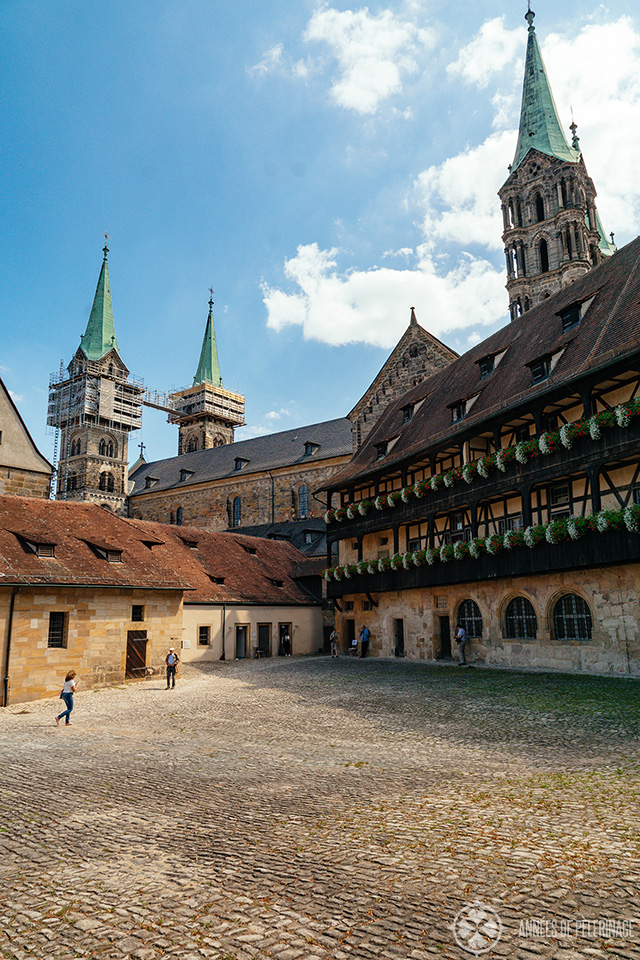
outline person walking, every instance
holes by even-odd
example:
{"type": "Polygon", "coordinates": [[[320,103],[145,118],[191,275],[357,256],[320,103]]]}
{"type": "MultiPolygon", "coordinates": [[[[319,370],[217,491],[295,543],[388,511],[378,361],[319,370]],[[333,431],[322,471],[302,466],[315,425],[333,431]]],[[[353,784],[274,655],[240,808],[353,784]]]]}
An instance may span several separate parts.
{"type": "Polygon", "coordinates": [[[338,643],[338,636],[336,631],[334,627],[330,635],[330,640],[331,658],[338,658],[338,651],[337,647],[338,643]]]}
{"type": "Polygon", "coordinates": [[[360,657],[362,658],[366,657],[368,650],[370,638],[370,633],[369,628],[363,625],[360,632],[360,638],[361,650],[360,657]]]}
{"type": "Polygon", "coordinates": [[[460,659],[458,666],[467,665],[465,650],[467,640],[467,636],[465,628],[459,624],[455,636],[455,640],[459,647],[460,659]]]}
{"type": "Polygon", "coordinates": [[[166,689],[170,689],[170,686],[175,689],[176,669],[179,662],[179,658],[173,647],[171,647],[166,657],[166,678],[167,684],[166,689]]]}
{"type": "Polygon", "coordinates": [[[72,669],[66,675],[60,697],[64,700],[67,710],[56,716],[56,724],[59,725],[61,719],[65,717],[65,725],[71,725],[70,715],[74,707],[73,695],[76,690],[78,681],[76,678],[76,672],[72,669]]]}

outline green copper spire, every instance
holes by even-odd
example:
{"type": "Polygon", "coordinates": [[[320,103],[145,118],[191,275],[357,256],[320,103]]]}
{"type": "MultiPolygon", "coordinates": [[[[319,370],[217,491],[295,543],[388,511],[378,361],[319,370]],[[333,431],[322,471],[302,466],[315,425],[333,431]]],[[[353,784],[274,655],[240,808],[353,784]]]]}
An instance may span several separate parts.
{"type": "Polygon", "coordinates": [[[210,290],[211,296],[209,302],[209,312],[197,371],[193,381],[194,386],[200,383],[209,382],[216,386],[223,386],[219,366],[213,318],[213,290],[210,290]]]}
{"type": "Polygon", "coordinates": [[[107,258],[108,248],[106,241],[103,250],[103,261],[91,311],[86,330],[81,339],[81,347],[87,359],[95,361],[100,359],[112,349],[119,353],[115,332],[107,258]]]}
{"type": "Polygon", "coordinates": [[[533,22],[535,15],[530,6],[525,17],[529,25],[521,113],[518,140],[512,170],[517,168],[532,148],[552,157],[577,162],[581,155],[574,135],[574,147],[570,147],[562,130],[537,39],[533,22]]]}

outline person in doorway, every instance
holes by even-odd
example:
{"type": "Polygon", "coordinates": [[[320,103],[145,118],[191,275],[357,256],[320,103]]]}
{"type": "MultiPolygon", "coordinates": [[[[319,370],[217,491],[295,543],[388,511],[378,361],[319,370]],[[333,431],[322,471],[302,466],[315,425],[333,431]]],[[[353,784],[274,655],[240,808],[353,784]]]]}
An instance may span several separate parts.
{"type": "Polygon", "coordinates": [[[370,633],[369,628],[363,625],[360,632],[360,638],[361,650],[360,657],[362,658],[366,657],[368,650],[370,638],[370,633]]]}
{"type": "Polygon", "coordinates": [[[179,658],[173,647],[171,647],[166,658],[166,670],[167,690],[171,686],[175,689],[176,670],[179,662],[179,658]]]}
{"type": "Polygon", "coordinates": [[[291,656],[291,641],[289,633],[285,633],[283,640],[283,650],[285,656],[291,656]]]}
{"type": "Polygon", "coordinates": [[[465,649],[467,640],[467,636],[465,628],[461,625],[459,625],[455,637],[456,643],[458,644],[460,657],[459,666],[462,666],[467,664],[465,653],[465,649]]]}
{"type": "Polygon", "coordinates": [[[65,725],[71,725],[70,715],[74,707],[73,695],[76,690],[78,681],[76,678],[76,672],[72,669],[66,675],[60,697],[65,703],[67,709],[55,718],[57,726],[61,719],[65,717],[65,725]]]}
{"type": "Polygon", "coordinates": [[[338,636],[336,631],[334,627],[331,633],[329,638],[330,642],[331,658],[338,658],[338,636]]]}

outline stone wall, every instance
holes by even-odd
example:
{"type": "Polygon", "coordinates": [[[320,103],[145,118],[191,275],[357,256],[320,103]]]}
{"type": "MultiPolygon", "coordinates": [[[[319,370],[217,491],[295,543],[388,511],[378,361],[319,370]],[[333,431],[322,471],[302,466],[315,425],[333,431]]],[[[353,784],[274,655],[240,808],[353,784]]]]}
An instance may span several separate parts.
{"type": "Polygon", "coordinates": [[[353,611],[336,612],[336,626],[344,648],[346,644],[348,618],[355,621],[357,635],[363,623],[371,630],[370,655],[387,657],[394,656],[394,619],[403,620],[406,656],[418,659],[441,659],[440,617],[449,617],[452,654],[457,657],[456,645],[453,639],[459,606],[465,599],[473,599],[479,606],[483,623],[483,639],[471,639],[467,645],[467,659],[488,664],[569,672],[640,676],[640,564],[545,575],[443,586],[432,590],[410,590],[376,595],[378,606],[370,610],[363,609],[364,596],[344,596],[341,607],[352,601],[353,611]],[[593,625],[593,640],[561,641],[552,638],[553,609],[560,595],[573,592],[584,598],[590,609],[593,625]],[[507,603],[516,596],[524,596],[532,602],[537,618],[538,627],[536,640],[504,640],[503,626],[507,603]]]}
{"type": "Polygon", "coordinates": [[[13,467],[0,466],[0,495],[11,495],[49,499],[50,475],[13,467]]]}
{"type": "MultiPolygon", "coordinates": [[[[146,664],[158,672],[164,671],[164,659],[169,646],[178,646],[182,632],[182,591],[159,591],[88,589],[43,586],[39,588],[23,587],[16,595],[13,620],[9,669],[9,703],[19,703],[54,695],[61,689],[65,674],[73,668],[80,679],[79,691],[107,683],[123,681],[125,673],[128,630],[146,630],[148,639],[146,664]],[[67,628],[66,648],[48,648],[49,615],[51,611],[67,613],[67,628]],[[132,604],[144,605],[145,619],[141,622],[131,622],[132,604]]],[[[7,625],[11,588],[0,588],[0,628],[2,639],[2,663],[6,654],[7,625]]]]}
{"type": "Polygon", "coordinates": [[[322,650],[322,612],[320,606],[279,607],[275,606],[227,605],[224,611],[221,605],[207,604],[191,605],[187,603],[184,607],[184,620],[181,657],[184,662],[219,660],[222,654],[222,627],[224,621],[225,645],[225,659],[232,660],[236,658],[236,625],[247,626],[246,658],[250,658],[257,644],[257,624],[269,624],[271,629],[271,656],[278,655],[279,623],[291,625],[292,656],[316,654],[322,650]],[[199,644],[199,630],[200,626],[209,627],[209,645],[199,644]]]}
{"type": "Polygon", "coordinates": [[[331,476],[348,461],[348,457],[336,457],[329,461],[323,461],[315,465],[305,464],[273,471],[271,476],[267,473],[245,473],[240,471],[231,476],[190,487],[184,485],[177,489],[157,492],[150,490],[129,500],[129,515],[137,519],[152,520],[165,523],[174,522],[177,509],[182,507],[182,523],[206,527],[213,530],[223,530],[232,526],[232,502],[237,497],[241,497],[241,518],[239,527],[298,519],[298,492],[301,485],[308,487],[308,517],[322,517],[326,509],[324,496],[321,500],[314,499],[313,493],[327,484],[331,476]]]}

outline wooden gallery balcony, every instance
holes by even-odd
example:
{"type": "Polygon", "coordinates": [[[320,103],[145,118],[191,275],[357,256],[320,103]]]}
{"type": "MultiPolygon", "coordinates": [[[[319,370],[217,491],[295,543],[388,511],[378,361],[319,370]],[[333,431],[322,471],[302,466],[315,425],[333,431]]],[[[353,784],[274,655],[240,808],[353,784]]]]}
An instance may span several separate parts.
{"type": "Polygon", "coordinates": [[[406,503],[399,498],[394,506],[379,510],[372,506],[366,515],[355,514],[354,519],[332,520],[327,527],[327,540],[329,551],[332,544],[348,539],[353,540],[379,531],[397,529],[404,524],[412,524],[436,514],[440,515],[460,508],[465,505],[476,506],[482,501],[497,498],[518,492],[522,495],[526,525],[532,521],[525,516],[531,492],[536,487],[579,476],[589,476],[596,494],[591,513],[600,510],[598,476],[603,467],[639,459],[640,441],[640,416],[635,416],[626,428],[613,428],[603,432],[599,439],[593,439],[588,435],[574,439],[570,450],[560,445],[549,455],[539,454],[522,464],[515,461],[510,462],[505,473],[493,469],[488,477],[475,476],[471,484],[459,479],[455,486],[426,491],[422,498],[411,497],[406,503]]]}
{"type": "Polygon", "coordinates": [[[358,594],[376,594],[381,592],[431,588],[451,584],[497,579],[529,576],[566,570],[619,564],[640,561],[640,534],[622,529],[601,534],[594,532],[578,540],[569,540],[556,543],[540,542],[532,548],[522,546],[492,555],[484,553],[477,559],[470,557],[460,560],[452,559],[448,562],[396,570],[355,575],[338,581],[332,579],[327,584],[328,600],[358,594]]]}

